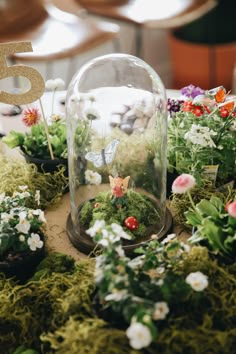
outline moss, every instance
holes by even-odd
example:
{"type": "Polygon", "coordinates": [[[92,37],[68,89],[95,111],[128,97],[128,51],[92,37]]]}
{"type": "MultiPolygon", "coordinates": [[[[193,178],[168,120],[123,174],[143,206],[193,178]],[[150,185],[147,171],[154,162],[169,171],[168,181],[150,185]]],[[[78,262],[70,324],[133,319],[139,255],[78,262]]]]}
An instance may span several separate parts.
{"type": "Polygon", "coordinates": [[[5,354],[34,353],[33,349],[39,353],[76,354],[142,354],[200,354],[204,353],[219,354],[233,353],[236,343],[236,299],[235,295],[236,283],[236,264],[222,265],[209,255],[207,249],[203,247],[193,247],[181,263],[176,266],[176,273],[185,276],[191,272],[200,270],[208,276],[209,284],[203,295],[199,294],[199,305],[192,306],[191,298],[187,307],[175,306],[166,319],[159,324],[158,337],[149,347],[139,351],[130,348],[126,335],[125,329],[121,329],[120,323],[108,323],[96,312],[93,300],[95,287],[93,271],[94,271],[94,259],[82,260],[76,263],[68,256],[57,254],[51,254],[40,264],[34,277],[20,285],[11,279],[5,279],[0,273],[0,344],[1,352],[5,354]]]}
{"type": "Polygon", "coordinates": [[[98,194],[96,198],[84,204],[80,211],[81,223],[86,226],[92,226],[96,220],[104,220],[110,224],[114,222],[123,225],[125,231],[136,237],[143,237],[146,231],[149,226],[157,224],[159,221],[159,214],[158,207],[154,200],[151,199],[145,195],[131,189],[125,194],[126,198],[126,202],[125,206],[118,208],[113,202],[110,192],[102,192],[98,194]],[[134,216],[139,222],[139,228],[131,232],[129,229],[124,226],[125,219],[130,216],[134,216]]]}
{"type": "Polygon", "coordinates": [[[28,164],[23,160],[4,157],[0,156],[0,161],[1,166],[0,173],[0,193],[4,192],[9,195],[16,191],[20,185],[27,185],[34,195],[36,190],[40,190],[40,197],[41,202],[40,207],[44,209],[50,206],[55,205],[61,200],[62,194],[68,184],[68,178],[64,176],[64,167],[62,167],[57,171],[52,174],[50,173],[41,173],[37,171],[37,167],[33,164],[28,164]]]}

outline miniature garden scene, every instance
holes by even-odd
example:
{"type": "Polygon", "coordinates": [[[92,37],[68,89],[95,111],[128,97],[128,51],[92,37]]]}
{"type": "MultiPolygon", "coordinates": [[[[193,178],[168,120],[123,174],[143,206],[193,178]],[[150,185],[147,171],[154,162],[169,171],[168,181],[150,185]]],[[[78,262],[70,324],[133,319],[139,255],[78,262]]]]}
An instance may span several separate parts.
{"type": "Polygon", "coordinates": [[[1,138],[0,205],[0,352],[6,354],[127,354],[157,354],[226,354],[233,353],[236,345],[236,110],[236,98],[222,86],[204,89],[190,84],[178,91],[178,98],[167,97],[166,89],[157,73],[141,59],[130,55],[114,54],[99,57],[88,62],[76,73],[67,90],[64,113],[58,112],[55,106],[56,92],[64,90],[63,79],[51,79],[45,83],[45,89],[50,95],[49,109],[45,110],[42,100],[22,106],[20,116],[24,131],[12,130],[1,138]]]}

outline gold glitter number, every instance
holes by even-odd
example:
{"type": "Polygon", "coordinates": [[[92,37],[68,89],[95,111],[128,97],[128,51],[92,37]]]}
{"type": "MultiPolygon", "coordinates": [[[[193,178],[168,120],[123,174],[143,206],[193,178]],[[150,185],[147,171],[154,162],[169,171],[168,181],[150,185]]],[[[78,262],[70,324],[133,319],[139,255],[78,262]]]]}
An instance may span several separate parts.
{"type": "Polygon", "coordinates": [[[27,104],[35,101],[41,97],[45,89],[45,85],[44,80],[41,74],[35,69],[29,66],[22,65],[18,65],[8,66],[6,60],[6,56],[15,53],[29,52],[33,52],[32,46],[31,42],[14,42],[10,43],[0,43],[0,79],[3,79],[9,77],[21,76],[27,78],[29,81],[31,86],[29,90],[23,93],[15,94],[9,93],[4,91],[0,91],[0,102],[16,105],[27,104]]]}

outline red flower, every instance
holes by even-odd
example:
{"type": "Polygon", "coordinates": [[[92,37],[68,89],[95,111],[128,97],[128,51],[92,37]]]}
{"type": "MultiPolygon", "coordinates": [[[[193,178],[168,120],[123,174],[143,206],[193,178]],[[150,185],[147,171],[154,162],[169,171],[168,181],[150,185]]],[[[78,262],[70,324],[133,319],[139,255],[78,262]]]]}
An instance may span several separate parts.
{"type": "Polygon", "coordinates": [[[203,108],[200,106],[193,106],[193,108],[192,112],[195,116],[200,117],[204,112],[203,108]]]}
{"type": "Polygon", "coordinates": [[[226,109],[222,107],[222,108],[219,109],[220,115],[222,118],[227,118],[229,116],[230,112],[226,109]]]}
{"type": "Polygon", "coordinates": [[[187,101],[185,101],[183,105],[183,111],[186,112],[191,112],[194,106],[192,103],[193,102],[187,101]]]}
{"type": "Polygon", "coordinates": [[[27,108],[29,109],[25,109],[22,114],[23,114],[22,120],[24,124],[28,127],[30,127],[37,124],[39,122],[40,118],[40,114],[38,109],[36,108],[27,108]]]}

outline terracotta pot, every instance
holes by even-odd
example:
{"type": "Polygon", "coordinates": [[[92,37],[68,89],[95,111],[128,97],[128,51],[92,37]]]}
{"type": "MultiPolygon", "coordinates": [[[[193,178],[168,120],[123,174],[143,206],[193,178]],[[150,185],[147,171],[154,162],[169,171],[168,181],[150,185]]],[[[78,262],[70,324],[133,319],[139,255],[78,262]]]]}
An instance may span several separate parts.
{"type": "Polygon", "coordinates": [[[176,37],[175,32],[169,34],[168,41],[169,45],[173,79],[172,88],[179,89],[190,84],[206,89],[213,88],[222,85],[228,90],[232,89],[233,79],[233,73],[236,60],[236,42],[224,44],[211,44],[213,45],[195,43],[182,40],[176,37]]]}

